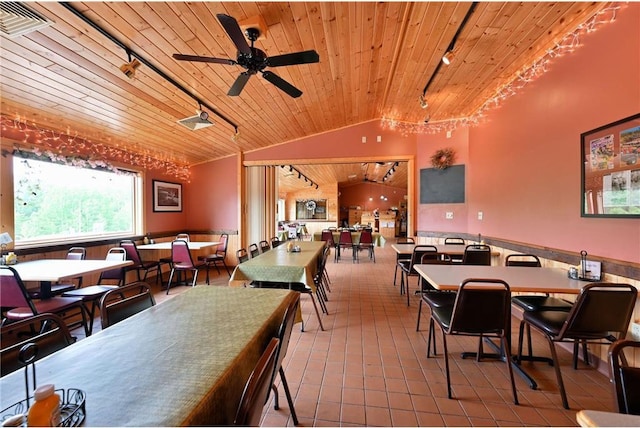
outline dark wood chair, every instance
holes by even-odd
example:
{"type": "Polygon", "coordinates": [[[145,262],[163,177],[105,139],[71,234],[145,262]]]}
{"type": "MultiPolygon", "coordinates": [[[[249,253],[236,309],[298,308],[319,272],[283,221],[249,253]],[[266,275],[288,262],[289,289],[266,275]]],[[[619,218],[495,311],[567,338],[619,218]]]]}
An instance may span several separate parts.
{"type": "Polygon", "coordinates": [[[82,299],[74,297],[66,297],[54,296],[48,299],[38,300],[31,299],[27,290],[17,271],[11,267],[7,266],[0,266],[0,301],[2,302],[3,316],[2,324],[24,320],[40,314],[48,313],[52,313],[63,318],[69,328],[81,325],[84,329],[86,336],[90,336],[91,332],[87,318],[87,312],[82,299]],[[79,314],[80,322],[76,321],[79,314]]]}
{"type": "Polygon", "coordinates": [[[282,244],[282,241],[277,237],[272,237],[270,241],[271,241],[271,245],[272,249],[277,247],[282,244]]]}
{"type": "Polygon", "coordinates": [[[272,384],[274,371],[276,365],[277,355],[280,339],[273,337],[269,343],[258,361],[247,382],[244,389],[234,422],[234,425],[241,426],[259,426],[264,406],[266,404],[272,384]]]}
{"type": "Polygon", "coordinates": [[[268,241],[264,240],[261,240],[258,244],[259,248],[261,253],[264,253],[270,250],[271,248],[271,247],[268,241]]]}
{"type": "Polygon", "coordinates": [[[249,260],[249,255],[246,249],[245,248],[241,248],[236,251],[236,253],[237,263],[240,264],[249,260]]]}
{"type": "Polygon", "coordinates": [[[608,359],[610,372],[609,373],[616,401],[617,411],[624,414],[640,415],[640,367],[628,364],[629,359],[625,357],[624,350],[637,351],[640,346],[640,342],[629,340],[618,340],[609,348],[608,359]]]}
{"type": "Polygon", "coordinates": [[[101,316],[102,329],[106,328],[155,305],[155,300],[148,284],[144,282],[135,282],[107,292],[102,297],[99,304],[101,316]]]}
{"type": "MultiPolygon", "coordinates": [[[[565,342],[574,343],[579,341],[601,345],[608,345],[623,337],[627,331],[637,297],[637,288],[627,284],[607,283],[602,282],[589,284],[583,287],[570,312],[558,311],[524,311],[523,316],[523,321],[541,332],[548,341],[564,409],[569,409],[568,401],[556,352],[555,343],[565,342]]],[[[523,336],[521,327],[518,345],[518,362],[521,356],[523,336]]]]}
{"type": "MultiPolygon", "coordinates": [[[[510,330],[511,304],[510,287],[505,281],[494,279],[467,279],[460,285],[453,306],[432,307],[431,317],[440,327],[442,332],[448,393],[448,397],[452,399],[448,350],[446,336],[453,335],[475,336],[480,338],[487,337],[496,337],[500,340],[509,374],[514,403],[518,405],[518,400],[513,372],[509,338],[510,330]]],[[[482,354],[482,340],[479,341],[478,362],[482,354]]],[[[430,357],[429,350],[426,357],[430,357]]]]}
{"type": "Polygon", "coordinates": [[[64,320],[57,315],[50,313],[45,313],[5,325],[0,328],[0,377],[24,367],[24,363],[20,361],[20,351],[26,345],[31,343],[37,345],[34,362],[75,342],[64,320]]]}

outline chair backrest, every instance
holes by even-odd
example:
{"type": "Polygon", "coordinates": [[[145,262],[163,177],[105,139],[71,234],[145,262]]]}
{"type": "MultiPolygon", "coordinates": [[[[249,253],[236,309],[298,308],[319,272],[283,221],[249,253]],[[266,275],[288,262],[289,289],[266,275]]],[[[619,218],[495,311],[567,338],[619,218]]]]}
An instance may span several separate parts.
{"type": "Polygon", "coordinates": [[[271,240],[271,244],[272,248],[276,248],[278,246],[283,242],[281,241],[280,241],[278,237],[272,237],[271,240]]]}
{"type": "MultiPolygon", "coordinates": [[[[98,284],[100,284],[105,280],[116,280],[118,285],[124,282],[125,268],[117,268],[101,272],[99,277],[98,284]]],[[[125,249],[121,247],[113,247],[108,250],[105,260],[110,261],[125,261],[127,258],[127,253],[125,249]]]]}
{"type": "MultiPolygon", "coordinates": [[[[452,260],[450,256],[446,254],[438,253],[436,250],[435,252],[431,250],[430,251],[423,253],[419,264],[451,264],[452,260]]],[[[435,290],[435,288],[429,281],[422,277],[420,277],[421,290],[435,290]]]]}
{"type": "Polygon", "coordinates": [[[366,229],[361,232],[360,237],[359,243],[362,244],[373,244],[373,241],[372,232],[366,229]]]}
{"type": "Polygon", "coordinates": [[[259,243],[260,251],[263,253],[270,250],[271,248],[269,243],[265,240],[261,240],[259,243]]]}
{"type": "Polygon", "coordinates": [[[628,348],[633,348],[632,351],[640,347],[640,342],[629,340],[618,340],[612,344],[609,350],[608,355],[610,373],[609,373],[616,401],[618,413],[640,415],[640,367],[630,366],[624,352],[628,348]]]}
{"type": "Polygon", "coordinates": [[[541,263],[539,259],[536,255],[530,254],[511,254],[506,257],[505,262],[505,266],[524,267],[541,267],[541,263]]]}
{"type": "Polygon", "coordinates": [[[462,263],[469,265],[484,265],[491,266],[491,249],[488,245],[480,244],[472,244],[466,246],[464,254],[462,263]]]}
{"type": "Polygon", "coordinates": [[[72,337],[67,326],[59,316],[51,313],[45,313],[5,325],[0,328],[0,342],[2,349],[0,349],[0,377],[24,367],[19,357],[22,347],[30,343],[36,344],[37,350],[34,360],[38,360],[59,350],[75,342],[72,337]]]}
{"type": "Polygon", "coordinates": [[[120,243],[120,247],[125,249],[126,255],[126,259],[132,261],[136,265],[140,265],[143,263],[136,245],[134,241],[130,240],[121,240],[120,243]]]}
{"type": "Polygon", "coordinates": [[[432,245],[416,245],[413,250],[413,251],[410,263],[410,272],[415,273],[412,266],[419,264],[423,258],[423,256],[428,255],[432,258],[438,258],[438,251],[436,247],[432,245]]]}
{"type": "Polygon", "coordinates": [[[260,253],[258,246],[256,243],[252,243],[249,247],[249,251],[251,256],[251,258],[253,258],[259,255],[260,253]]]}
{"type": "Polygon", "coordinates": [[[216,253],[221,255],[226,256],[226,254],[228,246],[228,234],[224,233],[223,232],[220,236],[219,240],[220,244],[217,247],[216,253]]]}
{"type": "Polygon", "coordinates": [[[190,238],[189,234],[185,233],[181,233],[176,236],[175,240],[183,240],[187,242],[190,242],[190,238]]]}
{"type": "Polygon", "coordinates": [[[236,251],[236,255],[238,263],[239,264],[240,264],[248,260],[249,258],[249,256],[246,249],[242,248],[241,248],[236,251]]]}
{"type": "Polygon", "coordinates": [[[251,374],[245,386],[239,406],[234,421],[234,425],[245,426],[259,426],[261,416],[271,388],[273,375],[276,362],[276,355],[280,340],[274,337],[270,341],[251,374]]]}
{"type": "Polygon", "coordinates": [[[342,244],[352,245],[353,242],[352,239],[351,231],[347,230],[342,230],[340,233],[339,239],[339,243],[342,244]]]}
{"type": "Polygon", "coordinates": [[[465,242],[463,238],[457,237],[446,237],[444,241],[444,244],[447,245],[465,245],[465,242]]]}
{"type": "Polygon", "coordinates": [[[188,245],[188,241],[182,240],[173,240],[171,247],[172,254],[171,256],[173,265],[181,265],[181,267],[193,267],[194,265],[188,245]]]}
{"type": "Polygon", "coordinates": [[[637,297],[637,289],[629,284],[608,283],[601,282],[589,284],[583,287],[558,335],[557,339],[586,338],[607,338],[612,341],[626,335],[637,297]]]}
{"type": "Polygon", "coordinates": [[[332,231],[327,229],[326,229],[321,232],[321,240],[327,242],[330,246],[334,246],[335,244],[332,231]]]}
{"type": "Polygon", "coordinates": [[[475,279],[471,278],[464,280],[458,290],[453,309],[453,313],[447,333],[469,333],[473,334],[488,333],[494,333],[499,334],[505,331],[508,327],[511,314],[511,295],[509,286],[505,281],[497,279],[475,279]]]}
{"type": "Polygon", "coordinates": [[[0,307],[6,308],[29,307],[34,315],[38,313],[35,306],[31,300],[28,292],[17,271],[9,266],[0,266],[0,307]]]}
{"type": "Polygon", "coordinates": [[[414,238],[410,237],[401,237],[396,239],[396,243],[401,244],[415,244],[415,242],[414,238]]]}
{"type": "Polygon", "coordinates": [[[289,342],[299,305],[299,296],[297,296],[294,301],[290,303],[284,314],[283,319],[278,332],[279,344],[276,355],[276,363],[274,369],[273,377],[271,383],[273,384],[276,376],[282,364],[287,352],[289,342]]]}
{"type": "Polygon", "coordinates": [[[102,296],[99,305],[101,316],[102,328],[104,329],[125,319],[135,314],[155,305],[155,300],[148,284],[141,282],[135,282],[109,291],[102,296]]]}
{"type": "Polygon", "coordinates": [[[71,247],[68,251],[66,257],[67,260],[85,260],[86,256],[86,249],[83,247],[71,247]]]}

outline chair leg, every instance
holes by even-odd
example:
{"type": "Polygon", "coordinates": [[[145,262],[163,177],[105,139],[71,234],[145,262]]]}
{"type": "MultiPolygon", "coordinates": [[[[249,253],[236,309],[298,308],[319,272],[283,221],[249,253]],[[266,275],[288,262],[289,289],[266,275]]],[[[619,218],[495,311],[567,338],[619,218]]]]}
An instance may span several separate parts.
{"type": "Polygon", "coordinates": [[[279,371],[281,379],[287,400],[293,421],[296,426],[299,424],[295,410],[293,402],[285,375],[284,368],[280,367],[279,371]]]}
{"type": "Polygon", "coordinates": [[[317,305],[315,301],[315,299],[312,293],[307,293],[310,297],[314,307],[315,312],[317,316],[321,330],[324,331],[324,328],[322,323],[321,316],[318,310],[317,305]]]}
{"type": "MultiPolygon", "coordinates": [[[[193,272],[193,276],[192,287],[194,287],[196,286],[198,273],[199,272],[198,269],[195,269],[193,272]]],[[[186,275],[185,278],[186,280],[186,275]]]]}
{"type": "Polygon", "coordinates": [[[448,394],[448,398],[451,399],[452,397],[450,379],[450,372],[448,356],[448,351],[446,339],[446,333],[442,330],[444,354],[445,360],[445,366],[447,385],[448,394]]]}
{"type": "Polygon", "coordinates": [[[562,400],[563,406],[565,409],[569,409],[569,407],[561,373],[559,361],[557,357],[557,353],[554,342],[551,338],[547,336],[547,340],[548,340],[552,357],[554,363],[554,367],[559,388],[562,400]]]}
{"type": "Polygon", "coordinates": [[[514,404],[519,405],[517,394],[512,365],[511,366],[512,358],[511,360],[510,346],[506,336],[506,332],[504,332],[501,338],[502,342],[503,349],[506,357],[505,361],[507,365],[511,382],[513,396],[514,398],[514,404]]]}
{"type": "Polygon", "coordinates": [[[169,280],[168,280],[166,293],[168,296],[170,288],[174,274],[175,270],[176,269],[172,268],[170,273],[169,280]]]}
{"type": "Polygon", "coordinates": [[[418,314],[417,320],[416,331],[419,331],[421,314],[422,309],[422,305],[423,301],[422,302],[422,297],[420,298],[418,314]]]}
{"type": "Polygon", "coordinates": [[[272,388],[274,395],[274,410],[278,410],[280,409],[279,404],[279,397],[277,387],[273,383],[271,387],[272,388]]]}
{"type": "Polygon", "coordinates": [[[398,269],[398,265],[396,261],[396,264],[394,274],[394,278],[393,285],[396,286],[397,274],[398,269]]]}

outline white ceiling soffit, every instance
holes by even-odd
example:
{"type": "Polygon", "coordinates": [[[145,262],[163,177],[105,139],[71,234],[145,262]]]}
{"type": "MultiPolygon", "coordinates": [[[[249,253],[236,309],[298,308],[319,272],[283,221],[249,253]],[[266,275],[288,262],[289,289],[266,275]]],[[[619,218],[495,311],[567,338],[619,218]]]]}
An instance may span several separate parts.
{"type": "Polygon", "coordinates": [[[0,33],[12,38],[34,31],[52,24],[48,19],[30,9],[20,2],[8,2],[0,1],[0,33]]]}

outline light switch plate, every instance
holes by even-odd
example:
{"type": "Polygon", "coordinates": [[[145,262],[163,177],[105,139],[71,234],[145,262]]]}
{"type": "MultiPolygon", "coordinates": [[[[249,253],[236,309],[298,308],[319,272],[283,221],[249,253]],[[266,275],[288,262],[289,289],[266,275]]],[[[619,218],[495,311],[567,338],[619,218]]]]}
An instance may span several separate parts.
{"type": "Polygon", "coordinates": [[[453,219],[453,212],[446,212],[445,218],[448,219],[453,219]]]}
{"type": "Polygon", "coordinates": [[[477,216],[478,220],[483,220],[483,213],[482,211],[478,211],[478,212],[477,216]]]}

